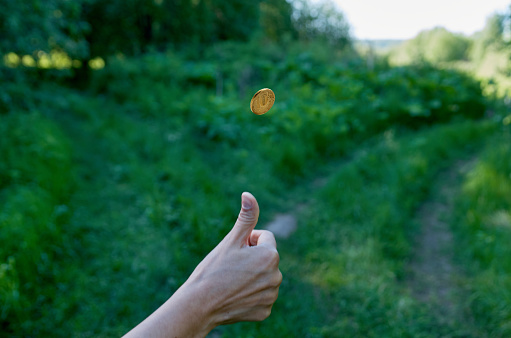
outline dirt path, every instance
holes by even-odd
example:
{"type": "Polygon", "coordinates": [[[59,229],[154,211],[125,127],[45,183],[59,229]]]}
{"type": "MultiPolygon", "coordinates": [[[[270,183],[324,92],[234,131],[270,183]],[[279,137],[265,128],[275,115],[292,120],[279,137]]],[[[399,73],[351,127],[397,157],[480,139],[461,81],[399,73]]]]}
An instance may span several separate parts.
{"type": "Polygon", "coordinates": [[[439,175],[432,187],[430,198],[419,208],[416,219],[421,229],[416,238],[416,244],[414,254],[408,266],[409,276],[407,283],[413,296],[424,303],[429,304],[443,322],[466,322],[461,305],[462,289],[460,284],[462,280],[461,270],[453,262],[453,235],[448,221],[452,210],[460,176],[471,168],[475,161],[461,161],[456,163],[449,169],[439,175]]]}
{"type": "MultiPolygon", "coordinates": [[[[272,220],[263,226],[263,228],[272,232],[276,238],[285,239],[291,236],[296,231],[298,224],[297,220],[300,214],[310,206],[311,202],[310,198],[307,197],[300,200],[286,213],[278,213],[273,216],[272,220]]],[[[313,191],[316,191],[322,188],[327,184],[330,177],[336,173],[340,166],[345,165],[366,154],[366,150],[362,148],[346,156],[346,158],[339,160],[331,165],[316,178],[308,182],[304,191],[304,195],[311,196],[313,191]]]]}
{"type": "MultiPolygon", "coordinates": [[[[279,213],[275,214],[270,222],[263,226],[263,228],[270,231],[274,234],[276,238],[285,239],[289,237],[296,231],[298,222],[297,219],[300,214],[304,209],[309,208],[310,200],[304,200],[299,203],[287,213],[279,213]]],[[[308,185],[308,192],[317,190],[321,188],[327,184],[328,178],[333,173],[327,173],[329,174],[324,174],[312,181],[308,185]]]]}
{"type": "MultiPolygon", "coordinates": [[[[263,227],[263,228],[272,232],[275,236],[277,238],[285,239],[289,237],[296,231],[298,222],[297,219],[300,214],[310,205],[310,201],[308,200],[297,204],[292,210],[287,213],[278,213],[274,215],[272,220],[263,227]]],[[[308,192],[318,190],[327,184],[329,176],[323,175],[311,182],[309,185],[308,192]]]]}
{"type": "MultiPolygon", "coordinates": [[[[413,297],[422,302],[437,315],[440,321],[446,324],[463,323],[470,327],[471,320],[463,310],[464,299],[463,282],[464,278],[461,270],[453,263],[454,249],[454,241],[449,222],[452,213],[454,201],[462,176],[470,170],[475,163],[475,159],[455,162],[452,166],[438,175],[434,180],[428,200],[421,205],[416,214],[415,222],[421,229],[417,235],[415,241],[414,253],[407,267],[408,277],[405,282],[413,297]]],[[[300,202],[286,214],[276,214],[272,220],[263,227],[272,231],[277,238],[285,239],[291,236],[297,228],[297,217],[309,206],[310,201],[305,200],[300,202]]],[[[327,183],[329,175],[323,175],[308,184],[308,191],[313,191],[322,187],[327,183]]]]}

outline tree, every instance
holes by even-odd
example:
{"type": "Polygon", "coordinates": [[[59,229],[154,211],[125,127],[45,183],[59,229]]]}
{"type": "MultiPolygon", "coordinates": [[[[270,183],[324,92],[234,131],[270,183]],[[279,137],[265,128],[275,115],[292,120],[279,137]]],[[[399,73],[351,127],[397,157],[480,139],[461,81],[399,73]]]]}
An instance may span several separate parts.
{"type": "Polygon", "coordinates": [[[444,28],[440,27],[429,31],[429,35],[426,39],[425,49],[425,55],[428,60],[434,63],[463,60],[467,58],[467,52],[470,45],[470,40],[462,35],[450,32],[444,28]]]}
{"type": "Polygon", "coordinates": [[[329,0],[324,0],[315,4],[312,4],[305,0],[297,0],[295,3],[295,10],[293,14],[294,26],[300,40],[305,41],[319,40],[326,42],[332,46],[342,48],[348,46],[351,40],[349,29],[349,25],[346,20],[343,13],[337,8],[334,3],[329,0]]]}
{"type": "Polygon", "coordinates": [[[86,6],[85,17],[91,28],[87,38],[91,47],[91,56],[105,56],[120,52],[129,55],[139,54],[151,49],[165,50],[170,46],[179,46],[189,44],[210,44],[218,41],[233,40],[246,41],[259,28],[259,7],[260,1],[228,0],[114,0],[106,2],[98,0],[93,0],[86,6]]]}
{"type": "Polygon", "coordinates": [[[495,14],[487,19],[485,26],[482,31],[476,33],[473,37],[473,45],[471,51],[471,59],[478,63],[482,61],[487,53],[488,49],[501,50],[505,45],[503,37],[505,25],[504,25],[506,16],[502,14],[495,14]]]}
{"type": "Polygon", "coordinates": [[[261,12],[260,17],[260,25],[264,36],[274,42],[279,42],[287,38],[297,38],[297,33],[292,20],[293,8],[291,4],[285,0],[265,0],[261,2],[260,9],[261,12]]]}
{"type": "Polygon", "coordinates": [[[0,54],[5,54],[11,52],[22,54],[36,55],[38,51],[49,52],[56,49],[63,51],[72,57],[81,59],[87,56],[89,52],[88,44],[85,39],[85,35],[89,30],[90,26],[83,18],[81,14],[82,4],[89,0],[68,1],[64,0],[49,0],[45,1],[35,0],[20,1],[12,0],[2,0],[0,14],[0,54]]]}
{"type": "Polygon", "coordinates": [[[393,56],[401,59],[401,61],[406,63],[411,62],[424,62],[437,63],[457,61],[467,59],[471,41],[466,37],[460,34],[453,33],[442,27],[437,27],[430,30],[426,30],[421,32],[414,38],[406,42],[393,51],[393,56]]]}

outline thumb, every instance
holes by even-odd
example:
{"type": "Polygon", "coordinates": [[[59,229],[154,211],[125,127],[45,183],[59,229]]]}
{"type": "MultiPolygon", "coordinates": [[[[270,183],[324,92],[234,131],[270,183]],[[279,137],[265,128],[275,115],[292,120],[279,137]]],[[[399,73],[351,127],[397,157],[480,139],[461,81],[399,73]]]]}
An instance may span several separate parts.
{"type": "Polygon", "coordinates": [[[237,220],[231,232],[233,237],[235,241],[241,244],[246,244],[247,240],[250,236],[252,231],[255,227],[257,223],[259,214],[259,207],[257,201],[253,195],[245,191],[242,195],[242,207],[237,220]]]}

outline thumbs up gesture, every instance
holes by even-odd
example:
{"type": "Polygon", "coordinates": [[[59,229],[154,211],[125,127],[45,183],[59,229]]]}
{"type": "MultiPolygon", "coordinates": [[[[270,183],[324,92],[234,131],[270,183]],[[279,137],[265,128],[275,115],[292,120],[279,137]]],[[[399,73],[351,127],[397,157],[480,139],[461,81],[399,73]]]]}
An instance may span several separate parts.
{"type": "Polygon", "coordinates": [[[254,230],[258,220],[259,212],[259,206],[254,196],[246,192],[242,194],[242,207],[237,220],[233,228],[219,244],[196,268],[186,283],[198,283],[208,291],[203,303],[211,306],[211,312],[217,325],[232,323],[240,321],[262,321],[270,315],[272,306],[278,295],[278,290],[282,280],[282,275],[278,268],[279,260],[275,238],[271,232],[264,230],[254,230]]]}
{"type": "Polygon", "coordinates": [[[126,337],[205,337],[215,326],[243,321],[262,321],[270,315],[273,304],[277,299],[279,287],[282,281],[282,275],[278,268],[279,260],[275,238],[271,232],[264,230],[254,230],[259,217],[259,207],[255,198],[245,191],[242,195],[242,207],[234,227],[217,246],[204,259],[196,268],[188,279],[163,305],[126,335],[126,337]]]}

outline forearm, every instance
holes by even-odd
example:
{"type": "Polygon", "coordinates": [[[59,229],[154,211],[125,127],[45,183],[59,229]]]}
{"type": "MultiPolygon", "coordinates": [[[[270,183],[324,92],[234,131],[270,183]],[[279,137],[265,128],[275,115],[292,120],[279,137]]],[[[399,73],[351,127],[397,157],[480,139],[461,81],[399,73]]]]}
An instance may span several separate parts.
{"type": "Polygon", "coordinates": [[[278,268],[279,258],[273,233],[263,230],[254,230],[259,214],[259,207],[254,197],[248,193],[242,193],[242,209],[233,228],[216,247],[204,259],[196,268],[185,284],[166,302],[145,320],[126,335],[126,337],[205,337],[215,326],[245,321],[262,321],[270,315],[273,304],[277,300],[279,286],[282,281],[282,274],[278,268]]]}
{"type": "Polygon", "coordinates": [[[200,295],[205,290],[201,290],[198,285],[187,282],[179,289],[174,294],[174,295],[152,314],[125,336],[129,338],[138,337],[204,337],[216,326],[210,313],[207,302],[203,302],[204,298],[200,295]]]}

